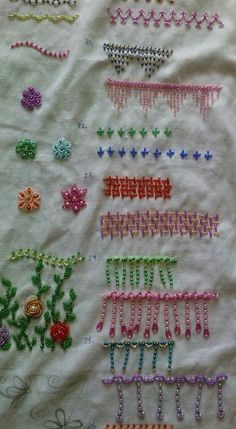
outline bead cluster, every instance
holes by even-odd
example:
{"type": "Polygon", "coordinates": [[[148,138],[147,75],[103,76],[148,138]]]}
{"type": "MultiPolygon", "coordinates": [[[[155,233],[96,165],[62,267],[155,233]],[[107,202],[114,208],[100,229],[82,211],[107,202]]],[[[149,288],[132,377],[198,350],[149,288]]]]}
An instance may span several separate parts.
{"type": "MultiPolygon", "coordinates": [[[[155,138],[160,135],[160,131],[158,128],[154,128],[150,131],[149,131],[144,127],[143,126],[140,130],[136,130],[136,129],[132,127],[128,128],[127,129],[122,127],[115,131],[113,128],[109,127],[106,129],[102,128],[104,127],[100,127],[96,130],[96,134],[100,137],[105,137],[106,135],[110,138],[116,133],[121,138],[126,138],[131,137],[129,138],[137,137],[137,135],[139,135],[143,138],[144,138],[150,134],[155,138]]],[[[163,132],[163,133],[166,137],[170,137],[172,134],[172,129],[168,127],[166,127],[163,132]]]]}
{"type": "Polygon", "coordinates": [[[159,350],[168,350],[168,368],[169,372],[172,368],[173,354],[174,343],[175,344],[173,340],[166,340],[168,341],[162,340],[164,341],[136,341],[114,342],[104,342],[103,346],[109,350],[110,362],[110,367],[112,372],[115,372],[115,363],[114,354],[116,349],[125,349],[125,355],[124,360],[122,366],[122,371],[125,371],[127,368],[130,352],[130,350],[134,349],[139,348],[139,358],[138,362],[137,371],[139,372],[143,369],[144,355],[144,351],[153,350],[152,365],[152,371],[156,372],[157,361],[158,355],[159,350]]]}
{"type": "Polygon", "coordinates": [[[173,50],[164,49],[160,48],[132,46],[126,45],[122,45],[110,43],[105,43],[103,46],[104,51],[106,52],[111,63],[116,69],[117,73],[123,72],[132,60],[137,60],[144,69],[145,73],[150,77],[164,62],[167,57],[167,59],[173,54],[173,50]]]}
{"type": "Polygon", "coordinates": [[[23,21],[29,20],[33,20],[39,22],[46,20],[47,20],[54,23],[62,22],[63,21],[69,23],[73,23],[79,18],[79,14],[73,15],[75,16],[63,15],[52,15],[46,14],[42,15],[26,14],[15,13],[17,12],[13,13],[9,13],[8,16],[11,19],[17,19],[23,21]]]}
{"type": "Polygon", "coordinates": [[[110,237],[111,239],[129,237],[133,238],[141,236],[144,237],[154,237],[155,235],[166,236],[183,236],[196,237],[200,238],[209,236],[210,238],[215,237],[219,237],[218,227],[219,223],[219,215],[215,214],[203,213],[195,211],[182,211],[178,210],[174,211],[167,211],[163,212],[156,210],[125,212],[123,213],[118,212],[116,213],[108,212],[100,217],[100,230],[102,239],[110,237]]]}
{"type": "Polygon", "coordinates": [[[57,51],[51,50],[44,48],[38,44],[28,41],[18,41],[11,45],[11,47],[12,49],[20,47],[29,47],[36,50],[37,51],[44,55],[49,57],[53,57],[58,59],[67,58],[70,52],[69,50],[61,51],[57,51]]]}
{"type": "Polygon", "coordinates": [[[167,199],[171,198],[172,185],[169,178],[163,179],[159,178],[145,177],[117,177],[108,176],[103,179],[105,186],[103,190],[103,194],[108,197],[117,198],[115,197],[135,199],[136,198],[142,199],[143,198],[160,198],[167,199]]]}
{"type": "Polygon", "coordinates": [[[211,107],[219,98],[222,87],[217,85],[199,85],[193,84],[171,83],[132,82],[127,80],[122,81],[110,79],[105,80],[105,86],[109,97],[113,103],[117,111],[121,111],[127,103],[129,98],[133,96],[139,100],[139,103],[145,112],[154,107],[156,100],[162,96],[173,113],[175,117],[189,94],[198,108],[204,120],[209,113],[211,107]]]}
{"type": "MultiPolygon", "coordinates": [[[[182,150],[181,152],[177,153],[170,148],[167,152],[164,153],[157,148],[153,151],[145,147],[141,150],[137,150],[134,146],[131,150],[128,150],[123,147],[119,149],[113,149],[110,145],[108,149],[101,147],[100,146],[96,154],[101,158],[104,156],[105,152],[109,155],[109,157],[114,159],[117,153],[121,159],[128,153],[133,159],[137,159],[140,154],[144,160],[147,156],[149,160],[152,155],[157,161],[161,157],[165,156],[170,159],[176,159],[176,156],[179,156],[183,160],[189,159],[189,154],[186,150],[182,150]]],[[[203,154],[197,150],[192,154],[190,155],[193,160],[197,161],[200,159],[205,159],[206,161],[210,161],[214,155],[208,150],[203,154]]]]}
{"type": "Polygon", "coordinates": [[[142,377],[140,374],[129,377],[117,375],[103,379],[103,383],[108,386],[114,383],[118,389],[119,395],[119,410],[116,416],[116,421],[120,424],[123,420],[123,394],[122,385],[136,384],[138,415],[140,417],[144,416],[144,409],[141,394],[141,384],[157,384],[158,388],[158,402],[156,416],[158,420],[162,420],[164,416],[163,413],[163,395],[162,391],[163,385],[176,385],[175,401],[176,409],[176,415],[178,419],[183,420],[184,414],[180,405],[180,388],[185,385],[194,386],[196,385],[198,389],[197,400],[195,406],[195,417],[198,421],[202,416],[199,410],[199,407],[203,385],[211,387],[216,385],[218,390],[217,397],[217,415],[220,419],[224,417],[224,412],[222,402],[222,385],[227,380],[227,376],[224,374],[218,374],[214,377],[202,376],[204,375],[188,376],[180,375],[169,377],[159,374],[151,376],[142,377]],[[199,383],[201,387],[199,390],[199,383]]]}
{"type": "Polygon", "coordinates": [[[64,160],[68,159],[71,155],[72,150],[72,146],[70,142],[69,142],[63,138],[60,138],[53,146],[53,152],[55,156],[55,158],[60,160],[64,160]]]}
{"type": "Polygon", "coordinates": [[[201,29],[203,25],[206,25],[208,29],[212,29],[214,25],[218,24],[219,29],[225,26],[217,13],[210,16],[207,12],[201,15],[196,12],[193,12],[190,14],[184,11],[177,13],[173,10],[168,12],[155,10],[153,9],[146,12],[146,11],[142,9],[135,11],[129,8],[125,12],[120,8],[118,8],[113,11],[110,9],[108,9],[108,13],[110,17],[110,22],[114,24],[119,21],[122,24],[126,24],[129,20],[136,24],[142,23],[146,26],[151,23],[158,28],[163,23],[165,27],[169,27],[173,24],[178,27],[183,25],[187,28],[190,28],[194,24],[196,28],[201,29]]]}
{"type": "Polygon", "coordinates": [[[32,212],[35,209],[39,209],[41,197],[39,193],[40,192],[34,191],[32,187],[28,187],[18,193],[18,209],[22,209],[28,213],[32,212]]]}
{"type": "Polygon", "coordinates": [[[29,139],[25,139],[18,142],[16,146],[16,153],[23,159],[34,159],[36,154],[37,148],[37,143],[29,139]]]}
{"type": "Polygon", "coordinates": [[[203,332],[203,338],[208,338],[210,334],[208,323],[208,301],[219,299],[219,294],[216,292],[195,292],[191,293],[185,292],[172,294],[168,293],[155,293],[148,291],[143,292],[135,292],[125,293],[111,292],[104,294],[100,318],[96,328],[99,333],[104,326],[106,311],[110,300],[112,303],[112,312],[111,323],[109,333],[110,337],[114,337],[116,332],[117,313],[119,316],[120,331],[121,335],[126,336],[130,339],[142,329],[142,319],[144,307],[146,309],[146,321],[143,334],[145,338],[149,338],[151,333],[156,334],[159,330],[158,320],[160,311],[160,304],[162,304],[164,315],[165,336],[168,340],[172,338],[172,333],[170,329],[170,324],[169,313],[171,308],[175,323],[174,328],[175,335],[181,335],[181,329],[179,315],[179,311],[178,307],[180,302],[183,302],[185,306],[184,319],[185,317],[185,336],[188,340],[191,336],[190,306],[195,312],[195,332],[198,334],[203,332]],[[124,317],[124,307],[127,307],[127,304],[130,304],[130,321],[129,325],[125,324],[124,317]],[[203,321],[203,329],[200,319],[200,304],[202,305],[203,321]]]}
{"type": "Polygon", "coordinates": [[[168,284],[172,289],[173,285],[173,276],[170,266],[177,264],[177,259],[173,257],[163,256],[126,256],[120,257],[116,256],[114,257],[110,257],[106,259],[106,266],[105,270],[107,286],[111,287],[112,283],[111,276],[111,268],[114,267],[114,285],[118,290],[121,285],[123,289],[128,283],[132,289],[139,288],[140,284],[140,276],[143,275],[143,285],[145,289],[152,289],[155,276],[155,265],[158,265],[160,282],[165,288],[168,284]]]}
{"type": "Polygon", "coordinates": [[[40,91],[33,87],[29,87],[23,91],[21,102],[21,105],[25,108],[30,111],[34,110],[34,108],[38,108],[41,107],[42,103],[42,95],[40,91]]]}
{"type": "Polygon", "coordinates": [[[64,200],[64,205],[63,203],[62,208],[69,210],[73,210],[74,214],[78,214],[81,209],[87,206],[85,199],[86,193],[87,195],[87,189],[85,188],[80,188],[75,184],[70,187],[70,188],[62,190],[61,194],[64,200]]]}

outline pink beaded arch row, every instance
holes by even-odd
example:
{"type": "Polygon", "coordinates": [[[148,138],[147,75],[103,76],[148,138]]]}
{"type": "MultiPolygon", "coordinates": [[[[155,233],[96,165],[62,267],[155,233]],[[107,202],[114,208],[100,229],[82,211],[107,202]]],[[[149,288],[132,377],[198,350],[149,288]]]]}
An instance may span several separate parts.
{"type": "Polygon", "coordinates": [[[172,334],[170,326],[170,308],[173,316],[171,317],[174,321],[174,331],[175,335],[181,335],[181,329],[179,315],[179,302],[184,303],[185,337],[190,339],[192,331],[190,316],[190,312],[194,310],[195,316],[195,332],[198,334],[203,333],[204,338],[208,338],[210,334],[208,322],[208,302],[219,298],[218,292],[195,292],[191,293],[185,292],[172,294],[168,293],[155,293],[145,292],[133,292],[127,293],[111,292],[103,294],[103,300],[100,318],[96,328],[98,332],[103,330],[107,308],[110,300],[112,303],[112,310],[111,323],[109,331],[110,337],[114,337],[116,333],[117,318],[118,316],[121,335],[126,336],[130,339],[142,329],[142,320],[145,306],[146,308],[145,324],[144,333],[144,338],[149,338],[151,333],[156,334],[159,332],[159,325],[160,307],[163,306],[163,315],[165,330],[165,335],[167,339],[172,339],[172,334]],[[128,324],[124,319],[125,307],[130,306],[130,314],[128,324]],[[202,321],[201,318],[201,310],[202,312],[202,321]]]}
{"type": "Polygon", "coordinates": [[[162,420],[164,416],[163,413],[163,384],[168,385],[176,385],[175,399],[176,415],[179,420],[184,419],[184,413],[182,410],[180,402],[180,393],[181,389],[185,384],[197,386],[197,391],[195,407],[195,420],[202,420],[203,415],[200,409],[202,398],[202,391],[204,386],[212,387],[217,385],[217,416],[219,419],[223,419],[225,414],[224,412],[222,395],[223,385],[227,379],[227,375],[223,374],[218,374],[212,377],[201,375],[188,376],[180,375],[169,377],[159,374],[156,375],[143,377],[140,375],[135,375],[130,377],[126,377],[121,375],[116,375],[112,377],[107,377],[102,380],[105,385],[110,385],[115,384],[117,388],[119,400],[119,407],[116,416],[116,420],[119,424],[123,422],[123,418],[124,396],[122,388],[123,383],[124,385],[136,384],[137,406],[137,411],[138,417],[143,418],[145,414],[142,397],[141,385],[150,384],[156,384],[158,389],[157,397],[158,399],[156,415],[157,420],[162,420]]]}
{"type": "Polygon", "coordinates": [[[130,8],[125,11],[120,8],[116,8],[113,12],[109,7],[108,12],[109,17],[110,15],[110,20],[111,24],[115,24],[119,21],[123,25],[130,21],[137,25],[137,24],[142,23],[147,27],[151,22],[154,26],[158,27],[163,23],[166,27],[170,27],[172,25],[179,27],[183,25],[188,28],[192,27],[194,24],[196,28],[201,29],[203,25],[206,25],[208,29],[212,29],[214,25],[218,24],[219,29],[225,26],[217,13],[210,16],[208,13],[200,14],[196,12],[189,13],[185,11],[182,11],[178,13],[172,10],[168,12],[160,11],[153,9],[146,11],[144,9],[140,9],[137,11],[130,8]]]}
{"type": "Polygon", "coordinates": [[[50,57],[59,58],[57,59],[67,58],[69,55],[70,51],[68,50],[57,51],[53,50],[49,50],[40,46],[39,44],[29,41],[18,41],[11,45],[11,47],[12,49],[20,47],[29,47],[34,49],[41,53],[43,55],[50,57]]]}
{"type": "Polygon", "coordinates": [[[186,98],[190,95],[197,106],[204,120],[208,116],[210,109],[219,98],[222,87],[218,85],[204,85],[175,83],[158,83],[138,81],[119,80],[107,79],[105,85],[108,95],[119,113],[127,103],[129,98],[133,96],[138,99],[140,105],[145,112],[153,108],[158,97],[162,96],[176,117],[186,98]]]}

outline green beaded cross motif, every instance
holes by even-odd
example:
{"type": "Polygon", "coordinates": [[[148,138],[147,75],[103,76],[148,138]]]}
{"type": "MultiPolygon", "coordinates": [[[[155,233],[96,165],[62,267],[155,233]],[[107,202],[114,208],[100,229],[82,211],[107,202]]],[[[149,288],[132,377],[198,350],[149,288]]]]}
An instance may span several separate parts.
{"type": "Polygon", "coordinates": [[[152,367],[152,371],[156,372],[157,361],[158,357],[158,350],[168,350],[168,369],[170,372],[172,368],[174,341],[172,340],[166,340],[161,341],[136,341],[114,342],[104,342],[103,345],[106,349],[109,349],[110,363],[111,372],[115,372],[115,361],[114,357],[115,349],[125,349],[125,355],[124,360],[122,366],[122,371],[126,370],[130,354],[130,350],[133,349],[139,348],[139,356],[137,370],[139,373],[143,369],[144,355],[144,351],[149,349],[153,349],[152,367]]]}
{"type": "Polygon", "coordinates": [[[34,293],[27,297],[23,305],[16,299],[17,293],[17,288],[13,286],[12,281],[4,277],[0,280],[5,291],[5,295],[0,294],[0,351],[8,350],[14,342],[17,350],[23,350],[27,349],[31,351],[38,344],[42,351],[46,348],[53,350],[58,342],[63,350],[67,350],[72,344],[72,338],[70,335],[70,323],[76,319],[74,308],[77,297],[76,292],[72,288],[67,292],[63,290],[64,283],[70,278],[73,270],[72,266],[85,259],[78,254],[66,259],[51,256],[28,249],[26,250],[21,249],[11,253],[9,260],[16,261],[25,257],[34,261],[34,272],[31,277],[31,281],[34,293]],[[60,268],[53,274],[53,280],[54,286],[43,280],[42,276],[44,269],[44,263],[50,266],[60,268]]]}
{"type": "Polygon", "coordinates": [[[173,257],[161,256],[125,256],[123,257],[110,257],[106,259],[106,265],[105,272],[106,282],[109,287],[114,283],[114,285],[118,290],[121,285],[124,289],[128,283],[132,289],[139,288],[140,286],[140,275],[143,275],[144,289],[151,289],[153,286],[155,270],[155,265],[158,265],[159,275],[161,285],[165,287],[168,285],[173,289],[173,275],[170,266],[177,263],[177,259],[173,257]],[[113,276],[114,280],[111,279],[111,269],[113,269],[113,276]]]}
{"type": "MultiPolygon", "coordinates": [[[[132,138],[136,135],[140,135],[143,139],[144,138],[150,135],[156,139],[157,137],[161,135],[161,131],[156,127],[150,130],[147,130],[144,126],[140,129],[136,130],[136,129],[132,127],[128,128],[120,127],[119,129],[115,130],[110,127],[106,128],[100,127],[96,130],[96,134],[100,137],[105,137],[106,135],[110,138],[117,133],[117,135],[121,138],[125,138],[129,137],[132,138]]],[[[169,138],[172,134],[172,129],[168,127],[166,127],[162,132],[165,136],[169,138]]]]}

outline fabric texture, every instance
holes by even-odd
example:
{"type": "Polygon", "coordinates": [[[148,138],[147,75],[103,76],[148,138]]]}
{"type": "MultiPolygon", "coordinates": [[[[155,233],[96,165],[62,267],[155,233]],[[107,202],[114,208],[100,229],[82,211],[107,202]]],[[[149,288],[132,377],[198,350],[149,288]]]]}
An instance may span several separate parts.
{"type": "MultiPolygon", "coordinates": [[[[181,403],[186,418],[177,423],[173,387],[163,389],[165,421],[182,429],[204,427],[210,429],[234,429],[236,422],[235,402],[236,388],[235,270],[235,164],[236,160],[235,139],[235,32],[236,10],[234,0],[176,0],[175,5],[128,1],[80,0],[78,8],[80,17],[74,24],[8,20],[7,13],[11,11],[40,14],[75,14],[77,10],[64,5],[57,8],[47,5],[29,6],[20,0],[16,3],[6,0],[1,2],[0,24],[1,28],[0,49],[1,64],[0,91],[1,162],[0,175],[2,197],[0,201],[0,250],[1,274],[11,279],[18,288],[18,299],[23,302],[31,291],[32,261],[25,259],[14,263],[7,260],[9,255],[16,248],[31,248],[65,258],[79,251],[87,259],[76,266],[65,288],[74,287],[78,294],[76,305],[77,320],[72,324],[73,347],[66,352],[60,349],[42,352],[38,349],[20,352],[14,348],[1,354],[0,401],[0,429],[76,428],[81,426],[101,429],[104,424],[114,422],[119,400],[114,386],[103,386],[101,379],[110,374],[108,355],[100,344],[107,339],[105,330],[97,334],[95,327],[100,314],[101,296],[105,289],[105,257],[112,255],[168,255],[177,257],[178,263],[174,268],[174,287],[176,291],[215,290],[220,292],[219,302],[209,304],[210,339],[206,340],[195,334],[188,341],[182,336],[177,338],[173,363],[173,374],[201,374],[212,375],[226,371],[229,377],[223,391],[225,415],[224,421],[218,421],[216,415],[216,388],[204,388],[201,407],[204,415],[202,422],[195,422],[194,415],[195,388],[186,386],[181,391],[181,403]],[[131,98],[121,113],[117,114],[105,91],[104,83],[107,78],[138,80],[146,80],[142,69],[135,61],[118,77],[102,48],[105,42],[173,48],[174,53],[150,79],[154,82],[169,82],[207,84],[221,84],[223,88],[220,98],[214,105],[207,119],[203,121],[194,103],[187,99],[176,118],[161,98],[146,115],[135,98],[131,98]],[[194,209],[220,215],[220,238],[159,237],[116,240],[101,239],[99,229],[99,216],[108,211],[148,210],[153,208],[163,210],[194,209]],[[213,13],[218,12],[225,25],[223,29],[215,27],[211,30],[180,27],[135,26],[131,23],[111,25],[107,16],[107,7],[159,8],[213,13]],[[210,150],[214,157],[211,161],[162,157],[159,161],[150,156],[144,159],[98,157],[97,151],[100,146],[131,149],[135,145],[131,139],[123,141],[116,135],[111,139],[98,137],[95,130],[100,126],[118,128],[122,127],[171,128],[174,134],[167,140],[164,136],[157,140],[139,137],[135,143],[136,148],[159,149],[164,152],[170,148],[179,153],[183,148],[190,153],[210,150]],[[171,200],[136,200],[106,198],[103,194],[103,178],[110,175],[169,177],[173,185],[171,200]],[[88,190],[86,198],[87,206],[77,215],[62,208],[61,190],[75,184],[88,190]],[[41,208],[29,215],[17,209],[18,192],[30,185],[41,194],[41,208]],[[10,45],[19,40],[29,40],[49,49],[72,51],[67,59],[49,58],[30,48],[10,49],[10,45]],[[43,98],[41,108],[30,113],[20,105],[22,90],[32,85],[41,91],[43,98]],[[35,160],[23,160],[16,155],[15,146],[18,141],[28,138],[39,143],[35,160]],[[61,136],[73,144],[71,157],[65,161],[55,160],[51,149],[61,136]]],[[[156,423],[157,390],[152,386],[143,386],[142,393],[147,423],[156,423]]],[[[126,423],[138,423],[135,388],[130,386],[125,389],[124,415],[126,423]]],[[[136,355],[131,355],[127,375],[135,372],[136,355]]],[[[166,359],[161,355],[157,371],[166,373],[166,359]]],[[[163,332],[154,339],[162,339],[163,332]]]]}

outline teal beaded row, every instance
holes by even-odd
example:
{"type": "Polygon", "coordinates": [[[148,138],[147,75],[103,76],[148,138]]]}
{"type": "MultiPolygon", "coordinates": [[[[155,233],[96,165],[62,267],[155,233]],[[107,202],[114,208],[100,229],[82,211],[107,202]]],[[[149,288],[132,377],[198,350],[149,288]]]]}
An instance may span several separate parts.
{"type": "Polygon", "coordinates": [[[103,345],[106,349],[109,349],[110,363],[110,368],[112,372],[115,372],[115,360],[114,356],[116,348],[125,350],[124,359],[122,365],[122,371],[126,371],[128,363],[131,349],[139,348],[139,356],[137,368],[137,372],[141,372],[143,368],[145,349],[153,349],[152,366],[152,371],[156,372],[158,356],[159,349],[164,350],[168,350],[168,369],[170,372],[172,368],[174,341],[172,340],[165,340],[161,341],[136,341],[114,342],[104,342],[103,345]]]}
{"type": "Polygon", "coordinates": [[[173,257],[161,256],[129,256],[125,257],[110,257],[106,259],[106,266],[105,271],[106,283],[108,286],[112,286],[111,273],[111,268],[114,268],[114,285],[118,290],[121,285],[123,289],[128,282],[132,289],[140,287],[140,269],[143,268],[143,280],[145,289],[151,289],[154,281],[154,266],[158,264],[160,281],[162,286],[169,286],[173,289],[173,275],[170,266],[177,263],[177,259],[173,257]],[[127,272],[129,268],[129,274],[127,272]]]}

